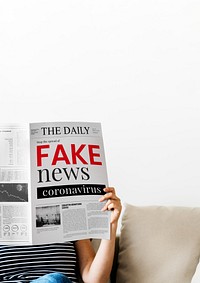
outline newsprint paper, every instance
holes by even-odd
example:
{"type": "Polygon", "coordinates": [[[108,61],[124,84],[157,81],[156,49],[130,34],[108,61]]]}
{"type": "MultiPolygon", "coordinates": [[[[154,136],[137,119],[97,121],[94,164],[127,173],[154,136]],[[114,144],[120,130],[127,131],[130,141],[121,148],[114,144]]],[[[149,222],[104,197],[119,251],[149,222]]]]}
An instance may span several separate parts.
{"type": "Polygon", "coordinates": [[[91,238],[110,239],[110,213],[100,211],[105,204],[98,201],[104,193],[103,188],[108,186],[107,174],[102,134],[101,123],[75,122],[45,122],[43,123],[31,123],[26,125],[16,124],[0,124],[0,244],[39,244],[69,241],[81,239],[91,238]]]}

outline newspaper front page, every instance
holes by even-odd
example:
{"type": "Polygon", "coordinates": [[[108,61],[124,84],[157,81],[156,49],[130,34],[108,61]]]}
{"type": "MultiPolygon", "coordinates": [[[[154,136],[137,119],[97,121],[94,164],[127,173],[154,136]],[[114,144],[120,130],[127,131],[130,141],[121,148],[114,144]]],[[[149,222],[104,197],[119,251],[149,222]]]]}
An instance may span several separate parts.
{"type": "Polygon", "coordinates": [[[32,225],[33,241],[35,243],[58,242],[90,238],[102,238],[109,239],[110,235],[110,213],[100,211],[105,204],[98,201],[102,194],[104,194],[103,188],[108,185],[104,148],[102,136],[101,123],[95,123],[74,122],[69,123],[59,122],[57,123],[38,123],[30,125],[30,142],[31,164],[31,188],[33,227],[32,225]]]}
{"type": "Polygon", "coordinates": [[[1,154],[0,161],[0,244],[39,244],[91,238],[110,239],[110,212],[102,212],[101,209],[105,203],[99,202],[99,198],[104,194],[103,188],[108,186],[107,174],[101,124],[97,123],[71,122],[58,122],[46,123],[31,123],[27,125],[0,125],[0,150],[1,154]]]}
{"type": "Polygon", "coordinates": [[[110,212],[102,212],[101,209],[105,203],[99,202],[99,198],[104,193],[103,188],[108,186],[108,182],[103,141],[101,123],[67,122],[55,122],[49,123],[11,124],[0,124],[0,244],[39,244],[91,238],[110,239],[110,212]]]}

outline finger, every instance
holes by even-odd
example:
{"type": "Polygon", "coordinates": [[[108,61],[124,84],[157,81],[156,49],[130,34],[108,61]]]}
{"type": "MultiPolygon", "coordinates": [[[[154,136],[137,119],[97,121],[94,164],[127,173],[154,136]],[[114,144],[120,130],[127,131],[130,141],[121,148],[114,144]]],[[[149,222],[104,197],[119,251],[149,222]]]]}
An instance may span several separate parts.
{"type": "Polygon", "coordinates": [[[108,200],[101,210],[101,211],[105,211],[108,210],[108,206],[111,204],[111,200],[108,200]]]}
{"type": "Polygon", "coordinates": [[[117,209],[119,210],[121,206],[119,201],[113,200],[108,200],[102,209],[102,211],[108,210],[112,210],[117,209]]]}
{"type": "Polygon", "coordinates": [[[120,199],[116,196],[115,192],[111,191],[112,192],[107,192],[105,195],[101,196],[102,197],[98,200],[101,201],[107,200],[110,199],[116,200],[120,199]]]}
{"type": "Polygon", "coordinates": [[[98,200],[101,201],[112,199],[115,199],[115,195],[112,194],[112,193],[108,193],[102,196],[100,196],[102,197],[98,200]]]}
{"type": "Polygon", "coordinates": [[[109,192],[113,192],[115,195],[115,188],[113,187],[105,187],[103,190],[108,193],[109,192]]]}

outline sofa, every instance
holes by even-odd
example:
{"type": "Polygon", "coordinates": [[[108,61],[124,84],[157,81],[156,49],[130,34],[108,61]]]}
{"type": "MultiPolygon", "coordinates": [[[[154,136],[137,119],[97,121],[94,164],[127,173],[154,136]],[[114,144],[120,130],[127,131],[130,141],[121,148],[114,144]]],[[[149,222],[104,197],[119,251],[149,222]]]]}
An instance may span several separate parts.
{"type": "MultiPolygon", "coordinates": [[[[200,283],[200,266],[199,262],[200,258],[200,208],[196,207],[155,206],[136,206],[129,204],[125,204],[120,223],[120,229],[116,239],[116,249],[110,281],[109,283],[196,283],[200,283]]],[[[98,249],[99,240],[92,240],[95,249],[98,249]]]]}

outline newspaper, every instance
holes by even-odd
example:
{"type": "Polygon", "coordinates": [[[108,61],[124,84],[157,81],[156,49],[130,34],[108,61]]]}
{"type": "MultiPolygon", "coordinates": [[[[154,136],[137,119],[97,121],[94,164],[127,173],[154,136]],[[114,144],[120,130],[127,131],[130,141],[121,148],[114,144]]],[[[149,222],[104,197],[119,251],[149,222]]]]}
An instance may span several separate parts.
{"type": "Polygon", "coordinates": [[[99,198],[104,194],[104,189],[108,184],[105,156],[101,125],[100,123],[78,122],[43,122],[45,123],[16,124],[0,124],[0,244],[41,244],[57,242],[71,241],[90,238],[110,239],[110,212],[101,210],[105,203],[99,202],[99,198]]]}

